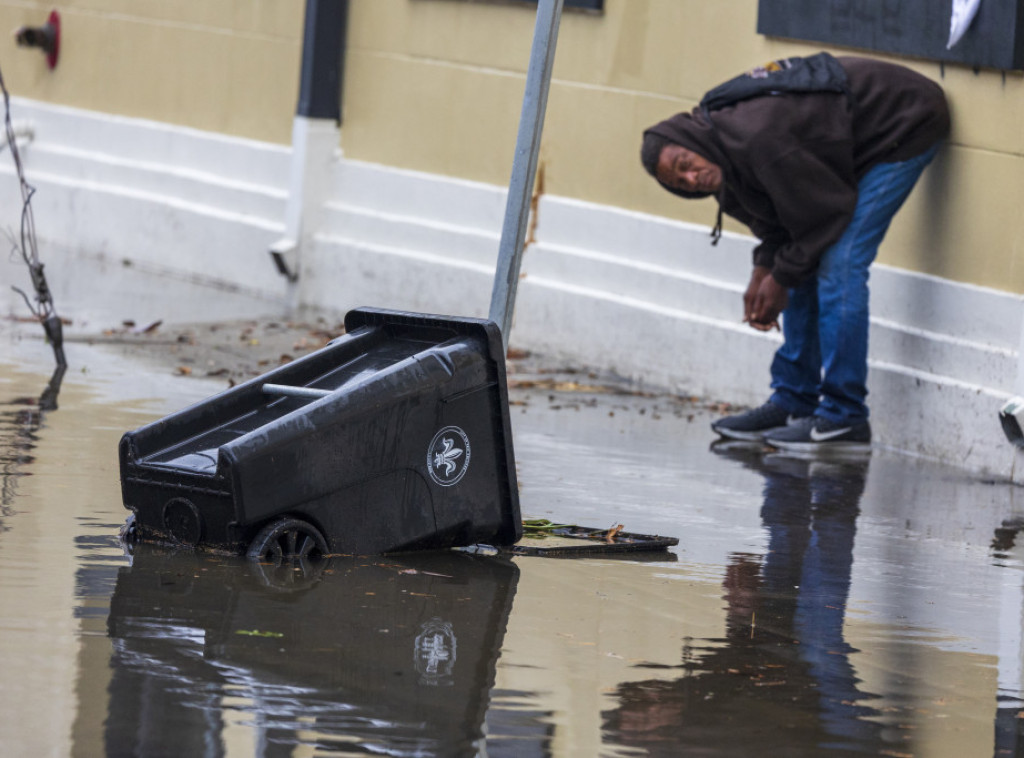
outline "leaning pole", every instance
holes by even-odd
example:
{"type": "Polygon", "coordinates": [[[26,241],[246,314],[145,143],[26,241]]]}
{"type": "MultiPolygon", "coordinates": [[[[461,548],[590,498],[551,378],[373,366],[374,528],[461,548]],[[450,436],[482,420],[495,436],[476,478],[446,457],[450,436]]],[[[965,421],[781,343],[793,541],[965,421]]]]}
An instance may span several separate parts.
{"type": "Polygon", "coordinates": [[[564,0],[539,0],[530,61],[527,76],[521,115],[489,312],[489,318],[499,325],[504,346],[507,351],[526,234],[527,224],[535,178],[558,33],[564,0]]]}

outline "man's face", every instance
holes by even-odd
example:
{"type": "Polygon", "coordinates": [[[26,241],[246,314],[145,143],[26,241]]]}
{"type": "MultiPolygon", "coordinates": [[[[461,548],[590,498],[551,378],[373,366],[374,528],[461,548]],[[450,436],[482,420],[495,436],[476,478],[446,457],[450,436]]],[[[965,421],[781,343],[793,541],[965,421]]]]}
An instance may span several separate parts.
{"type": "Polygon", "coordinates": [[[717,193],[722,184],[722,170],[718,165],[679,145],[669,144],[661,152],[657,166],[656,175],[659,181],[671,188],[684,191],[702,193],[717,193]]]}

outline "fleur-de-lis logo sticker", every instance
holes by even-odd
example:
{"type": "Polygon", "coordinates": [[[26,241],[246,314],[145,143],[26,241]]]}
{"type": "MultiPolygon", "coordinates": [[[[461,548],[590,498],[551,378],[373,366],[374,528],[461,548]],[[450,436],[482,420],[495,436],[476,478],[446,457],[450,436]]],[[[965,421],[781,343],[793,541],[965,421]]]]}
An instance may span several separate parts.
{"type": "Polygon", "coordinates": [[[469,466],[471,454],[470,442],[465,432],[457,426],[450,426],[442,429],[435,435],[429,446],[427,456],[427,467],[431,477],[435,482],[443,486],[452,486],[462,479],[469,466]]]}
{"type": "Polygon", "coordinates": [[[455,446],[453,439],[445,437],[441,441],[443,446],[443,450],[434,453],[434,463],[435,469],[439,471],[443,470],[442,476],[449,478],[457,467],[455,461],[463,455],[463,450],[455,446]]]}

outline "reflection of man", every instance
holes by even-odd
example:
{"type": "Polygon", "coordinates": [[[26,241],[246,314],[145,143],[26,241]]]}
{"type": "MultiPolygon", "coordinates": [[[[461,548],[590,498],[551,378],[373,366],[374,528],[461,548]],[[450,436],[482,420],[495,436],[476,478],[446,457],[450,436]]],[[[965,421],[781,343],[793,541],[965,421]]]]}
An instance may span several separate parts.
{"type": "Polygon", "coordinates": [[[781,84],[784,77],[813,66],[810,91],[771,91],[714,109],[711,105],[675,115],[645,131],[641,158],[646,169],[667,190],[685,198],[717,197],[720,211],[747,225],[760,241],[753,254],[753,270],[744,298],[744,320],[761,331],[776,327],[781,312],[784,341],[771,366],[772,397],[758,409],[717,420],[712,429],[730,439],[761,440],[787,449],[868,448],[871,436],[866,399],[868,324],[868,270],[891,221],[947,133],[950,119],[940,86],[902,66],[867,59],[821,55],[806,59],[787,59],[756,70],[741,79],[746,88],[761,80],[781,84]]]}
{"type": "Polygon", "coordinates": [[[684,755],[703,746],[714,745],[716,755],[750,755],[754,745],[760,755],[811,755],[827,749],[878,755],[884,744],[880,726],[867,718],[873,711],[860,703],[870,696],[860,691],[842,632],[850,581],[855,526],[868,463],[826,465],[739,450],[746,464],[765,474],[762,520],[769,537],[765,557],[736,553],[726,571],[723,594],[727,605],[726,637],[684,651],[684,676],[678,680],[623,684],[618,691],[619,707],[604,714],[608,742],[646,749],[651,756],[684,755]]]}
{"type": "Polygon", "coordinates": [[[780,613],[779,622],[792,623],[792,635],[798,646],[798,654],[816,688],[821,723],[828,735],[857,742],[865,733],[865,724],[859,719],[869,711],[856,703],[865,697],[857,689],[857,680],[848,656],[853,650],[843,639],[843,626],[852,570],[855,523],[865,483],[867,465],[810,463],[790,460],[790,464],[807,465],[806,489],[796,498],[782,477],[767,474],[762,519],[769,533],[768,550],[762,570],[762,599],[770,603],[771,598],[791,598],[791,606],[780,613]]]}

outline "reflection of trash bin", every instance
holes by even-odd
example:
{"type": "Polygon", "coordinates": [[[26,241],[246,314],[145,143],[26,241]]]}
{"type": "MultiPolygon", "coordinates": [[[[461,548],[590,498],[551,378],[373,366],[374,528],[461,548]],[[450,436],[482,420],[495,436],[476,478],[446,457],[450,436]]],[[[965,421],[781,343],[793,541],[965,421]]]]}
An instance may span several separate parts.
{"type": "Polygon", "coordinates": [[[270,557],[319,553],[375,553],[487,543],[508,546],[522,534],[508,407],[503,345],[498,328],[490,321],[361,309],[346,314],[346,334],[320,350],[124,436],[120,445],[122,492],[139,537],[222,548],[270,557]]]}
{"type": "Polygon", "coordinates": [[[104,722],[107,755],[220,755],[208,746],[223,744],[229,729],[237,742],[242,725],[251,728],[253,742],[266,739],[266,756],[303,753],[463,756],[478,755],[497,664],[520,573],[512,560],[443,551],[409,554],[379,562],[361,557],[330,557],[302,582],[287,574],[266,573],[266,564],[200,556],[193,552],[143,544],[135,546],[131,566],[119,569],[106,627],[112,644],[109,709],[104,722]]]}

